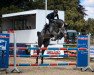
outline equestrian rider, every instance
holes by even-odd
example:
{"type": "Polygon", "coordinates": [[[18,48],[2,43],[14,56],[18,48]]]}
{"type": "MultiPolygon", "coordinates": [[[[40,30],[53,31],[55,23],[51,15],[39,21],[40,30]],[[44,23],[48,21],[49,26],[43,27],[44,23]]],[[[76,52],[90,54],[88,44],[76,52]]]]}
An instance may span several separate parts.
{"type": "Polygon", "coordinates": [[[49,24],[53,22],[54,22],[55,17],[57,17],[57,19],[59,19],[58,12],[58,10],[54,10],[54,11],[50,13],[45,17],[49,20],[49,24]]]}

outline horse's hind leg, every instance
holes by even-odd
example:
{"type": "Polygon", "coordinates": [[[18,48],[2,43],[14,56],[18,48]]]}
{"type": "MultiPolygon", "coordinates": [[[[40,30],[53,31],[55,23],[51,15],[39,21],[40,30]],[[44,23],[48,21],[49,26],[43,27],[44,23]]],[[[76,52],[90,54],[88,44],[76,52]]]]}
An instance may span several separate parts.
{"type": "MultiPolygon", "coordinates": [[[[45,48],[46,47],[49,45],[49,40],[51,39],[45,39],[43,43],[45,48]]],[[[43,64],[43,57],[41,57],[41,64],[43,64]]],[[[42,56],[44,54],[45,50],[42,50],[42,56]]]]}
{"type": "MultiPolygon", "coordinates": [[[[37,55],[38,55],[39,55],[40,51],[40,49],[37,50],[37,55]]],[[[36,64],[38,64],[38,56],[37,57],[36,60],[36,64]]]]}
{"type": "MultiPolygon", "coordinates": [[[[41,64],[43,64],[43,57],[41,57],[41,64]]],[[[42,55],[43,55],[45,50],[42,50],[42,55]]]]}
{"type": "MultiPolygon", "coordinates": [[[[37,33],[38,37],[38,48],[41,48],[43,41],[43,39],[40,32],[37,33]]],[[[40,51],[40,49],[37,50],[37,55],[39,55],[40,51]]],[[[38,56],[36,59],[36,63],[38,63],[38,56]]]]}

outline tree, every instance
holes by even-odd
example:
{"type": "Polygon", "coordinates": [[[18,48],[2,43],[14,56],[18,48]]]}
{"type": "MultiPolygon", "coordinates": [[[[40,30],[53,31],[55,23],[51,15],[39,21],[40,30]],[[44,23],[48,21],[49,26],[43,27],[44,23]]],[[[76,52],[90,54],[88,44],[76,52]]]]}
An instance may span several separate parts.
{"type": "Polygon", "coordinates": [[[85,25],[85,29],[86,29],[88,33],[90,33],[94,35],[94,19],[90,18],[87,20],[86,19],[85,25]]]}
{"type": "Polygon", "coordinates": [[[79,31],[80,31],[83,26],[85,22],[84,18],[85,14],[86,16],[85,11],[82,5],[81,6],[79,0],[74,0],[72,1],[68,0],[67,4],[65,5],[67,5],[65,15],[66,13],[65,18],[66,21],[69,25],[70,30],[71,29],[75,29],[79,31]],[[70,3],[70,4],[69,5],[69,3],[70,3]],[[83,9],[82,10],[82,8],[83,8],[83,9]]]}

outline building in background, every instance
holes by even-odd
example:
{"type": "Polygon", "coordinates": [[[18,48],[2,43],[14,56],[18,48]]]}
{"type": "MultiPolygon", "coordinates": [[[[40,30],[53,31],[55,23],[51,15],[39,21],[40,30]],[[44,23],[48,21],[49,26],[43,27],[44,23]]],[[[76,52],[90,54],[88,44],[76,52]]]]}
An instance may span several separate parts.
{"type": "MultiPolygon", "coordinates": [[[[37,31],[41,31],[43,28],[46,22],[45,23],[45,18],[47,14],[53,11],[54,10],[47,10],[47,12],[44,11],[46,10],[40,10],[36,9],[38,10],[32,10],[20,12],[7,14],[3,14],[2,17],[3,18],[2,21],[2,27],[3,33],[7,33],[8,29],[14,29],[15,30],[16,38],[16,42],[19,43],[37,43],[37,31]]],[[[59,17],[60,19],[64,20],[64,11],[58,11],[59,17]]],[[[13,36],[11,33],[10,38],[10,42],[13,43],[13,36]]]]}

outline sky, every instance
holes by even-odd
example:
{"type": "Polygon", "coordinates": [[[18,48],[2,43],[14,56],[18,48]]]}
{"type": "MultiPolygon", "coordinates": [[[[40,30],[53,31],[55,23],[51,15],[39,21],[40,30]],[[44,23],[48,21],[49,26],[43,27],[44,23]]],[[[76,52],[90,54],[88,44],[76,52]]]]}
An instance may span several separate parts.
{"type": "Polygon", "coordinates": [[[92,18],[94,19],[94,0],[80,0],[81,4],[82,5],[83,5],[86,11],[85,11],[87,15],[85,18],[85,19],[92,18]]]}

